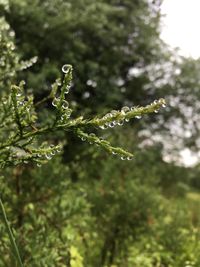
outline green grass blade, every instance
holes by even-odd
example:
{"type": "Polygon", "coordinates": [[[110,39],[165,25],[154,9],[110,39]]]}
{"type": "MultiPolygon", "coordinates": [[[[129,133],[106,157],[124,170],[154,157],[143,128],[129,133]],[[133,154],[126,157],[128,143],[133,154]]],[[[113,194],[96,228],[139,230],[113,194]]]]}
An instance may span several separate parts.
{"type": "Polygon", "coordinates": [[[21,259],[17,245],[15,241],[15,239],[13,235],[12,231],[10,227],[10,225],[8,221],[6,213],[1,197],[0,198],[0,208],[2,212],[3,218],[4,223],[6,227],[6,230],[8,234],[11,245],[12,248],[17,262],[19,267],[24,267],[21,259]]]}

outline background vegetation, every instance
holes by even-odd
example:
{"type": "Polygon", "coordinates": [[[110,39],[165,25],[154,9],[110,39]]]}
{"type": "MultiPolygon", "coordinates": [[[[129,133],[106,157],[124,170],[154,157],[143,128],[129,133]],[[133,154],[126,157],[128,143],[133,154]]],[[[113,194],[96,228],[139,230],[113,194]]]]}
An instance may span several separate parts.
{"type": "MultiPolygon", "coordinates": [[[[127,125],[105,131],[95,127],[94,132],[134,152],[134,160],[124,161],[82,141],[70,132],[63,131],[41,137],[40,142],[50,140],[55,146],[60,140],[64,147],[63,151],[46,164],[39,167],[32,163],[2,168],[1,173],[1,193],[9,220],[12,225],[24,266],[41,267],[64,267],[200,267],[200,261],[200,195],[199,166],[187,167],[180,163],[179,152],[186,148],[197,152],[199,148],[199,92],[200,81],[199,77],[200,61],[181,57],[169,50],[159,37],[161,15],[159,7],[162,1],[132,0],[98,0],[44,0],[5,0],[0,2],[0,97],[5,97],[10,90],[11,84],[17,84],[22,80],[26,81],[25,92],[35,94],[34,103],[38,103],[51,92],[51,84],[60,77],[63,64],[72,64],[74,68],[74,76],[69,97],[75,116],[83,115],[87,118],[126,106],[145,105],[163,96],[168,104],[166,109],[152,115],[134,119],[127,125]]],[[[0,220],[0,267],[11,267],[17,266],[14,258],[10,251],[9,239],[2,220],[0,220]]],[[[54,112],[51,101],[47,99],[45,103],[37,107],[41,124],[50,122],[54,112]]],[[[0,137],[6,139],[8,133],[4,132],[0,137]]]]}

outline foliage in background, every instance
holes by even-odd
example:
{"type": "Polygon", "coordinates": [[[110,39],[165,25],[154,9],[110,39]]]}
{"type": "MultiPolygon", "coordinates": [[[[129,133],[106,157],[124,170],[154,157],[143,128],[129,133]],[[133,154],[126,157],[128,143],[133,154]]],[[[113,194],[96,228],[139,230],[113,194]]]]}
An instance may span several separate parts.
{"type": "Polygon", "coordinates": [[[38,64],[30,70],[26,78],[29,82],[30,86],[34,88],[40,96],[48,89],[48,84],[54,82],[55,77],[58,77],[61,66],[67,62],[75,66],[74,90],[72,94],[74,100],[78,101],[80,110],[84,104],[88,109],[88,112],[95,112],[100,109],[113,107],[113,105],[119,108],[121,104],[127,100],[147,104],[146,98],[147,94],[150,102],[157,96],[148,90],[144,94],[141,90],[144,84],[148,82],[149,77],[145,74],[141,77],[137,77],[129,71],[133,68],[139,68],[139,72],[159,60],[161,52],[159,44],[159,32],[158,28],[160,15],[159,10],[159,0],[152,4],[151,1],[137,1],[127,0],[122,2],[117,0],[111,1],[92,1],[94,0],[76,1],[48,0],[41,2],[37,0],[31,1],[14,0],[10,1],[10,12],[6,15],[9,22],[16,33],[16,42],[25,59],[34,56],[38,56],[38,64]]]}

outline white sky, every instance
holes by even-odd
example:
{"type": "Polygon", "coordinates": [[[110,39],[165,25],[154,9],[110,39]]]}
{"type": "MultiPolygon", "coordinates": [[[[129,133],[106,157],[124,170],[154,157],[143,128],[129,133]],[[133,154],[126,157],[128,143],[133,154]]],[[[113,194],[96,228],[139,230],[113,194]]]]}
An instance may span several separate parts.
{"type": "Polygon", "coordinates": [[[173,47],[180,47],[180,54],[186,56],[191,56],[195,58],[200,57],[200,0],[164,0],[161,9],[163,14],[166,14],[166,17],[162,19],[164,24],[162,32],[161,37],[164,41],[173,47]]]}
{"type": "MultiPolygon", "coordinates": [[[[161,9],[162,14],[167,15],[162,19],[163,25],[161,37],[164,41],[174,48],[177,47],[180,49],[179,52],[182,55],[187,56],[191,56],[196,59],[200,56],[200,0],[164,0],[161,9]]],[[[193,154],[190,150],[186,148],[180,152],[180,156],[182,157],[183,161],[186,166],[191,166],[198,162],[197,156],[193,154]]]]}

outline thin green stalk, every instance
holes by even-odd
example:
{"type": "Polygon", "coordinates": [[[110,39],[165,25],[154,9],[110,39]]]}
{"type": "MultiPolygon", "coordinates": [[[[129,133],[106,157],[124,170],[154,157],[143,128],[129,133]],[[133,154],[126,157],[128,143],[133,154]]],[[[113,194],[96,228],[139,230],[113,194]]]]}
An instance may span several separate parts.
{"type": "Polygon", "coordinates": [[[5,222],[6,230],[7,232],[10,240],[11,246],[13,250],[15,257],[19,267],[24,267],[21,259],[17,245],[11,229],[7,217],[3,203],[1,197],[0,198],[0,208],[2,212],[3,218],[4,224],[5,222]]]}

